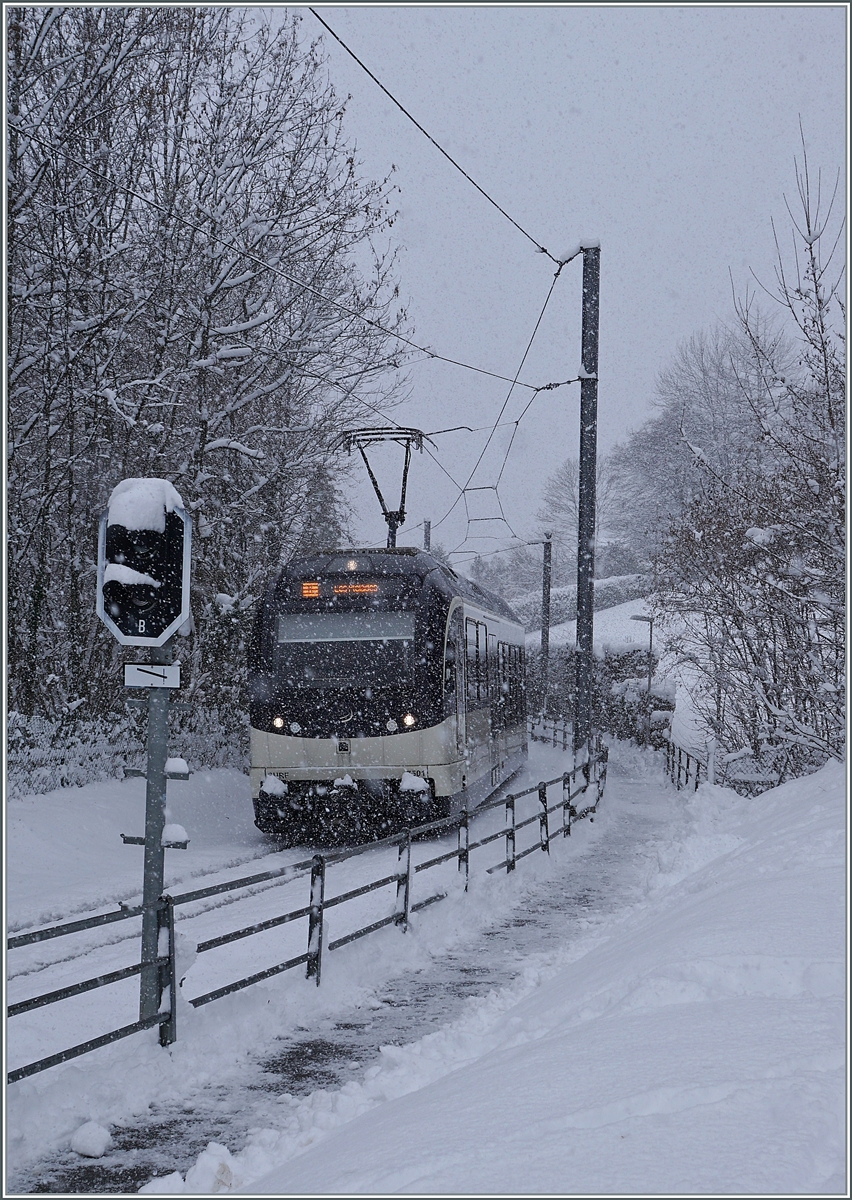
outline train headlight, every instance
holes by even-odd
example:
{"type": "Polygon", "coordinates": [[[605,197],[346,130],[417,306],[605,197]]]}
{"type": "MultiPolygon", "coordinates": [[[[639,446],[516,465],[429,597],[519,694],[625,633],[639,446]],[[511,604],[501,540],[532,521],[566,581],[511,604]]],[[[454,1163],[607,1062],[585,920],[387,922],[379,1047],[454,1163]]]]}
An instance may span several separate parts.
{"type": "Polygon", "coordinates": [[[398,729],[398,724],[394,718],[389,718],[386,724],[387,731],[393,733],[398,729]]]}
{"type": "Polygon", "coordinates": [[[412,727],[416,724],[416,720],[415,715],[409,712],[404,715],[402,719],[403,725],[408,728],[412,727]]]}
{"type": "Polygon", "coordinates": [[[279,730],[283,728],[285,723],[284,718],[280,716],[275,716],[272,720],[272,724],[274,728],[279,730]]]}

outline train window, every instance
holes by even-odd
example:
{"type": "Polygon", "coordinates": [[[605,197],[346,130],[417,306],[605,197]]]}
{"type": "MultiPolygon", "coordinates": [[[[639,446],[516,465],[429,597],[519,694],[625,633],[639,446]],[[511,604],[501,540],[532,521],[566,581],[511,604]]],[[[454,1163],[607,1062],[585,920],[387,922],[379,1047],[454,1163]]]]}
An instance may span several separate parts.
{"type": "Polygon", "coordinates": [[[499,702],[508,705],[510,689],[510,682],[512,670],[512,647],[502,641],[498,645],[498,662],[499,702]]]}
{"type": "Polygon", "coordinates": [[[469,618],[466,622],[467,670],[467,699],[475,702],[479,697],[479,659],[478,624],[469,618]]]}
{"type": "Polygon", "coordinates": [[[499,698],[499,685],[497,639],[495,634],[487,634],[487,655],[486,659],[487,673],[487,693],[492,703],[496,703],[499,698]]]}
{"type": "Polygon", "coordinates": [[[412,640],[414,636],[414,613],[405,612],[349,611],[325,613],[283,613],[278,616],[277,638],[278,644],[285,643],[396,640],[412,640]]]}

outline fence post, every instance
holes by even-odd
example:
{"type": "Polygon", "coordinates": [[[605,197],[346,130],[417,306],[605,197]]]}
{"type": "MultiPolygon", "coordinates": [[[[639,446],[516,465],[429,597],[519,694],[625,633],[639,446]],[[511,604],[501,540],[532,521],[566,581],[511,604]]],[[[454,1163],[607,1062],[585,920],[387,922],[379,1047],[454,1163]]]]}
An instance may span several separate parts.
{"type": "Polygon", "coordinates": [[[695,777],[694,790],[698,791],[697,790],[699,785],[700,779],[700,771],[701,765],[700,760],[695,759],[695,777]]]}
{"type": "Polygon", "coordinates": [[[469,840],[469,815],[466,809],[461,815],[458,833],[458,867],[459,871],[464,870],[465,874],[465,885],[464,889],[467,893],[469,882],[469,854],[468,850],[469,840]]]}
{"type": "Polygon", "coordinates": [[[571,832],[571,806],[570,801],[571,777],[571,773],[564,773],[562,777],[563,799],[563,836],[570,836],[571,832]]]}
{"type": "Polygon", "coordinates": [[[310,890],[310,902],[306,978],[316,978],[316,985],[320,986],[323,939],[323,915],[325,872],[325,859],[320,855],[314,855],[312,860],[310,890]]]}
{"type": "Polygon", "coordinates": [[[515,799],[514,795],[510,794],[506,798],[506,819],[508,823],[506,830],[506,861],[507,873],[515,870],[515,799]]]}
{"type": "MultiPolygon", "coordinates": [[[[596,814],[597,806],[600,796],[600,790],[598,785],[599,773],[600,734],[596,734],[589,744],[588,776],[589,786],[594,785],[594,801],[589,812],[596,814]]],[[[589,815],[590,824],[594,822],[594,816],[589,815]]]]}
{"type": "Polygon", "coordinates": [[[554,715],[552,723],[553,730],[552,735],[552,744],[553,748],[557,748],[557,723],[554,715]]]}
{"type": "Polygon", "coordinates": [[[165,895],[160,898],[160,905],[157,910],[158,941],[157,954],[159,959],[166,957],[168,961],[158,964],[158,1012],[162,1011],[163,997],[168,993],[170,1017],[168,1021],[160,1025],[159,1032],[160,1045],[167,1046],[176,1041],[176,960],[174,926],[174,903],[171,896],[165,895]]]}
{"type": "Polygon", "coordinates": [[[540,824],[540,839],[542,851],[550,852],[549,845],[548,817],[547,808],[547,788],[545,782],[539,782],[538,787],[538,797],[541,807],[541,811],[539,816],[540,824]]]}
{"type": "Polygon", "coordinates": [[[676,786],[679,791],[681,788],[682,760],[682,751],[680,747],[677,748],[677,775],[676,786]]]}
{"type": "Polygon", "coordinates": [[[396,907],[396,923],[402,927],[403,931],[407,931],[410,907],[411,859],[411,831],[409,827],[406,831],[405,840],[400,843],[398,860],[400,868],[405,859],[405,876],[398,878],[397,884],[396,907]]]}
{"type": "Polygon", "coordinates": [[[715,764],[717,743],[715,737],[707,740],[706,746],[707,760],[707,764],[706,781],[711,784],[715,784],[715,764]]]}
{"type": "Polygon", "coordinates": [[[601,756],[599,761],[598,780],[598,800],[602,799],[606,782],[608,766],[608,748],[604,743],[601,747],[601,756]]]}
{"type": "Polygon", "coordinates": [[[568,748],[568,718],[563,716],[563,742],[562,746],[563,752],[567,752],[568,748]]]}

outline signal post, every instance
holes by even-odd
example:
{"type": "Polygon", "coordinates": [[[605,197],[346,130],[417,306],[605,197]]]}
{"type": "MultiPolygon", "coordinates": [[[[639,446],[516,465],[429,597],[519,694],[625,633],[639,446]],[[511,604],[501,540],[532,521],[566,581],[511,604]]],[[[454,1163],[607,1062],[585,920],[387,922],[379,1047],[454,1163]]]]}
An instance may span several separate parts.
{"type": "MultiPolygon", "coordinates": [[[[191,523],[178,494],[168,481],[153,479],[125,480],[113,490],[108,510],[101,517],[99,537],[97,613],[122,645],[149,646],[149,664],[126,664],[125,686],[148,688],[145,837],[122,836],[126,844],[144,844],[142,940],[140,991],[140,1020],[153,1020],[159,1012],[165,977],[157,965],[160,927],[159,910],[163,890],[165,849],[172,845],[185,848],[186,842],[164,844],[170,691],[180,686],[180,665],[172,665],[172,638],[190,616],[191,523]]],[[[161,1041],[173,1041],[175,996],[171,996],[171,1030],[161,1027],[161,1041]]]]}

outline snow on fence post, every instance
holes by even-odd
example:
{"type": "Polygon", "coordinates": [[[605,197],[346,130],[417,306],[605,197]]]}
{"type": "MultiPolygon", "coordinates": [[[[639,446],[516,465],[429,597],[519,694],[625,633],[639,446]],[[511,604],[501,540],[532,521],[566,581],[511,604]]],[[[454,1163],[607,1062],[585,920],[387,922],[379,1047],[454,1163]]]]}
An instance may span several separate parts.
{"type": "Polygon", "coordinates": [[[321,981],[321,967],[323,943],[323,917],[325,870],[325,859],[320,855],[314,855],[312,859],[310,889],[310,908],[309,915],[306,978],[315,978],[317,987],[321,981]]]}

